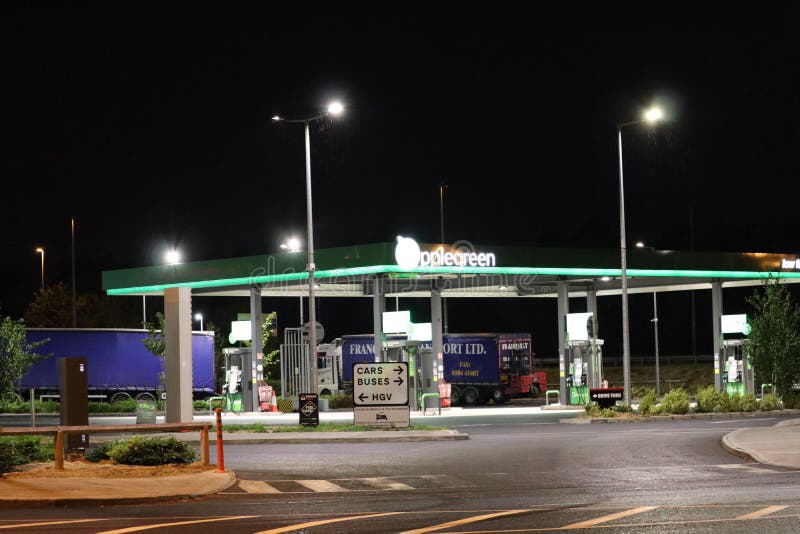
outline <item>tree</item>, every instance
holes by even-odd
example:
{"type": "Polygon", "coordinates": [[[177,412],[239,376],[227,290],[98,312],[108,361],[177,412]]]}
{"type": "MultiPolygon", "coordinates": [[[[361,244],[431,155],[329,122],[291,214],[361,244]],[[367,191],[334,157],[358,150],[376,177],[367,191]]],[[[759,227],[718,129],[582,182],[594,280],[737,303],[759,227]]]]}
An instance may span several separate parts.
{"type": "Polygon", "coordinates": [[[280,363],[280,341],[277,334],[277,312],[274,311],[266,315],[262,328],[262,342],[264,358],[263,365],[265,379],[279,380],[281,376],[280,363]]]}
{"type": "Polygon", "coordinates": [[[18,392],[20,379],[25,375],[36,362],[46,358],[51,355],[39,355],[33,351],[50,340],[45,340],[28,344],[26,336],[24,320],[13,320],[9,317],[3,317],[0,323],[0,401],[14,401],[20,399],[18,392]]]}
{"type": "Polygon", "coordinates": [[[751,355],[755,369],[764,380],[770,380],[776,386],[778,393],[782,395],[792,389],[793,384],[800,382],[800,309],[792,300],[789,292],[785,285],[780,285],[777,279],[768,279],[760,292],[758,289],[748,301],[754,311],[750,319],[751,332],[749,336],[751,355]]]}
{"type": "MultiPolygon", "coordinates": [[[[76,297],[75,307],[76,311],[77,326],[83,328],[108,328],[135,327],[139,325],[137,313],[134,303],[138,304],[138,301],[117,297],[110,297],[103,295],[81,294],[76,297]]],[[[73,326],[73,307],[71,290],[61,282],[50,285],[37,292],[34,299],[27,307],[24,315],[26,324],[30,327],[37,328],[68,328],[73,326]]]]}
{"type": "Polygon", "coordinates": [[[147,350],[160,360],[162,370],[159,374],[159,381],[162,389],[165,389],[165,376],[164,365],[165,349],[164,326],[164,316],[161,312],[157,312],[156,317],[158,324],[158,330],[153,324],[149,323],[146,325],[148,332],[148,336],[141,340],[147,350]]]}

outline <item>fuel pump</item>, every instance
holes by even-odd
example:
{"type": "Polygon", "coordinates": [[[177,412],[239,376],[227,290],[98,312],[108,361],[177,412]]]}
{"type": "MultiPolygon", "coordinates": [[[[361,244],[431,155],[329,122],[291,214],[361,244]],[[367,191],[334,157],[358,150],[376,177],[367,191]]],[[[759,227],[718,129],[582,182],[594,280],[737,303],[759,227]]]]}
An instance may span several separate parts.
{"type": "Polygon", "coordinates": [[[732,395],[736,393],[740,395],[755,393],[754,380],[754,373],[749,348],[749,340],[745,339],[731,339],[727,340],[723,340],[723,350],[724,366],[722,376],[724,388],[728,395],[732,395]]]}
{"type": "Polygon", "coordinates": [[[258,377],[256,369],[257,365],[253,360],[250,348],[241,348],[234,347],[222,349],[225,360],[225,382],[223,386],[223,393],[226,399],[227,410],[233,412],[254,411],[258,405],[257,389],[258,377]]]}
{"type": "Polygon", "coordinates": [[[568,345],[568,351],[569,373],[567,377],[568,397],[569,404],[576,405],[586,405],[590,403],[589,389],[601,388],[602,384],[602,339],[582,340],[570,341],[568,345]]]}
{"type": "Polygon", "coordinates": [[[597,321],[593,312],[567,314],[566,320],[567,332],[567,351],[568,373],[566,380],[568,393],[566,397],[568,404],[577,405],[587,405],[591,403],[589,389],[601,388],[603,379],[602,364],[602,353],[603,339],[597,339],[597,321]]]}

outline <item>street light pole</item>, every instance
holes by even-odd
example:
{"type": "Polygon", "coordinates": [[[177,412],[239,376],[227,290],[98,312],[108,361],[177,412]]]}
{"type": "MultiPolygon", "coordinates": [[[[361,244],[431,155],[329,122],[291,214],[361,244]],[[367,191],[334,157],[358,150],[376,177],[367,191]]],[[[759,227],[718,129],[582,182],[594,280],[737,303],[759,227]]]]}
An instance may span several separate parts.
{"type": "Polygon", "coordinates": [[[630,357],[628,303],[627,269],[625,214],[624,188],[623,171],[622,140],[621,133],[623,125],[618,125],[617,130],[619,169],[620,244],[622,288],[622,325],[623,347],[623,371],[624,403],[630,406],[631,402],[630,381],[630,357]]]}
{"type": "Polygon", "coordinates": [[[45,287],[44,282],[44,251],[43,247],[38,247],[37,249],[36,247],[36,252],[41,254],[41,290],[43,293],[45,287]]]}
{"type": "Polygon", "coordinates": [[[310,143],[309,120],[304,120],[305,148],[306,190],[307,225],[308,275],[309,301],[309,361],[310,367],[309,372],[311,392],[317,392],[317,368],[316,349],[317,345],[316,320],[316,311],[314,289],[314,275],[315,271],[314,252],[313,229],[312,198],[311,171],[310,143]]]}
{"type": "MultiPolygon", "coordinates": [[[[341,114],[345,110],[340,102],[332,102],[328,107],[326,113],[305,119],[295,120],[284,120],[289,123],[302,123],[304,127],[306,182],[307,235],[308,264],[309,318],[309,375],[311,392],[317,392],[317,364],[316,351],[317,341],[316,322],[315,289],[314,277],[315,271],[313,229],[312,196],[311,170],[310,133],[309,126],[311,122],[331,115],[336,116],[341,114]]],[[[271,119],[276,122],[285,121],[277,115],[271,119]]]]}
{"type": "Polygon", "coordinates": [[[655,123],[663,117],[661,110],[657,108],[652,108],[645,113],[645,119],[618,124],[617,129],[619,175],[620,241],[622,300],[622,320],[624,401],[627,405],[631,405],[630,362],[630,344],[628,298],[627,269],[627,258],[625,224],[625,210],[622,149],[622,127],[637,124],[644,122],[655,123]]]}
{"type": "Polygon", "coordinates": [[[656,389],[656,394],[660,396],[660,378],[659,355],[659,340],[658,323],[657,300],[657,292],[653,291],[653,307],[654,317],[652,320],[654,327],[655,356],[656,389]]]}
{"type": "MultiPolygon", "coordinates": [[[[440,218],[441,240],[442,247],[445,245],[444,230],[444,191],[448,186],[442,182],[440,185],[440,218]]],[[[449,331],[447,303],[447,298],[442,297],[443,325],[443,331],[446,335],[449,331]]]]}

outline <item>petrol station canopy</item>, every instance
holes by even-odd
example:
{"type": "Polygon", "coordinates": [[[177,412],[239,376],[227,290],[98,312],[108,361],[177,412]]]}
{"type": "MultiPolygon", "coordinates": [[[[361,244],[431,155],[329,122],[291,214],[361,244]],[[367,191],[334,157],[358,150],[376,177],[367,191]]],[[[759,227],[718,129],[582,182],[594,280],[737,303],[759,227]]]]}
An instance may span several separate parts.
{"type": "MultiPolygon", "coordinates": [[[[621,288],[620,249],[594,249],[482,246],[461,242],[452,245],[419,244],[408,238],[398,238],[398,242],[368,244],[315,250],[315,294],[321,297],[361,297],[373,295],[376,279],[382,279],[384,296],[428,297],[433,289],[447,297],[557,297],[556,281],[567,282],[570,296],[581,296],[593,290],[598,296],[620,294],[621,288]]],[[[110,295],[161,295],[166,288],[189,287],[193,296],[250,296],[252,287],[260,287],[262,296],[302,296],[308,293],[307,254],[300,251],[106,271],[102,273],[102,288],[110,295]]],[[[791,283],[800,282],[800,261],[797,254],[699,252],[634,248],[627,251],[628,293],[709,289],[715,281],[725,287],[761,285],[770,276],[791,283]]]]}

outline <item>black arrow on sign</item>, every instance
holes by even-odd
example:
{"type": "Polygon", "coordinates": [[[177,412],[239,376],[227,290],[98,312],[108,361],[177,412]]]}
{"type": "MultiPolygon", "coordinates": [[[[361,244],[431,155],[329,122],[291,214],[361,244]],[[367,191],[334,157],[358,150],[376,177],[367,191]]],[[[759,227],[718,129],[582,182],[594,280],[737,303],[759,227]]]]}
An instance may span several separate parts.
{"type": "Polygon", "coordinates": [[[365,393],[361,393],[358,397],[363,404],[364,400],[370,398],[367,396],[363,394],[365,393]]]}
{"type": "Polygon", "coordinates": [[[397,377],[393,382],[399,385],[401,385],[405,382],[401,379],[403,378],[397,377]]]}
{"type": "Polygon", "coordinates": [[[393,370],[399,374],[402,374],[403,370],[404,369],[400,366],[399,366],[393,370]]]}

